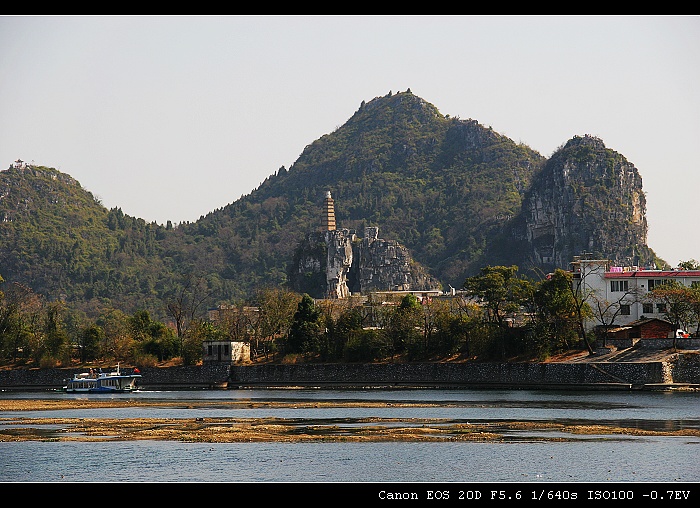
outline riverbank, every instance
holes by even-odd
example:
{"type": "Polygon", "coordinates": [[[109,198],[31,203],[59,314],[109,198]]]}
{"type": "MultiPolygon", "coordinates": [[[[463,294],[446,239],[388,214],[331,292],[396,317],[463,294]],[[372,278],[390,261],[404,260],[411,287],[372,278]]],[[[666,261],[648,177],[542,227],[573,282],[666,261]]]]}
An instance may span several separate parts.
{"type": "MultiPolygon", "coordinates": [[[[352,388],[474,388],[575,390],[700,390],[700,350],[637,348],[625,349],[604,348],[591,355],[583,351],[574,351],[540,362],[524,359],[502,362],[461,361],[358,363],[257,363],[233,364],[214,362],[194,366],[140,367],[142,377],[139,381],[140,388],[150,390],[226,389],[278,387],[352,388]]],[[[0,391],[36,391],[60,389],[73,374],[84,371],[85,366],[59,369],[24,368],[0,368],[0,391]]],[[[122,366],[122,370],[129,371],[130,367],[122,366]]]]}

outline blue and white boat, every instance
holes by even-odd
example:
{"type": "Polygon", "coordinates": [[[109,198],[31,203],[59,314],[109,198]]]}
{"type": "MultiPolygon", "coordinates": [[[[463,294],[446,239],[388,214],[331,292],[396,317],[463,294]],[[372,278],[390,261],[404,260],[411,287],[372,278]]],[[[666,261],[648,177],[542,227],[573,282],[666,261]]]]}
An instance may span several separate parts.
{"type": "Polygon", "coordinates": [[[136,368],[129,374],[122,373],[118,363],[115,371],[105,373],[91,369],[87,372],[75,374],[71,379],[67,380],[67,384],[63,387],[63,391],[71,393],[116,393],[133,392],[138,390],[137,382],[142,376],[136,368]]]}

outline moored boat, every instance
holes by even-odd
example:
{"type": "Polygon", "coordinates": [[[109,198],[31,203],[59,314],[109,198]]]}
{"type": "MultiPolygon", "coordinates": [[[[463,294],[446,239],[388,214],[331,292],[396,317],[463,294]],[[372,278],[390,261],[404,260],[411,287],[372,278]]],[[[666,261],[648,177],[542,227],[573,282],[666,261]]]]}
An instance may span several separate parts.
{"type": "Polygon", "coordinates": [[[116,393],[133,392],[138,390],[137,380],[142,377],[137,368],[128,374],[121,371],[119,364],[117,364],[116,370],[104,373],[100,369],[96,371],[92,369],[88,372],[78,373],[68,380],[62,391],[72,393],[116,393]]]}

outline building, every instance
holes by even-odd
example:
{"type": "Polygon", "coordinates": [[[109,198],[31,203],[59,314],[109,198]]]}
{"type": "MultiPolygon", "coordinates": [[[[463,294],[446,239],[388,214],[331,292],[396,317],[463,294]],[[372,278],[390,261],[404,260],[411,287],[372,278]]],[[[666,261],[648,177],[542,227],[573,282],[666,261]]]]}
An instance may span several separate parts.
{"type": "Polygon", "coordinates": [[[608,330],[608,334],[611,338],[620,339],[665,339],[673,336],[676,330],[673,324],[666,320],[658,318],[642,318],[627,325],[614,328],[608,330]]]}
{"type": "MultiPolygon", "coordinates": [[[[667,320],[667,309],[665,303],[653,299],[649,292],[656,287],[673,280],[688,288],[700,285],[700,270],[658,270],[653,267],[634,267],[610,266],[608,260],[594,259],[576,259],[571,263],[573,278],[573,288],[594,310],[595,318],[587,323],[588,329],[598,326],[628,326],[642,319],[660,319],[667,320]]],[[[698,326],[695,322],[693,330],[698,326]]],[[[669,332],[673,336],[674,330],[669,332]]]]}
{"type": "Polygon", "coordinates": [[[250,361],[250,347],[249,343],[224,340],[205,340],[203,343],[203,360],[204,364],[213,362],[236,363],[245,363],[250,361]]]}
{"type": "Polygon", "coordinates": [[[336,230],[336,223],[334,205],[334,201],[331,196],[331,192],[327,190],[326,195],[324,202],[324,213],[322,216],[322,224],[321,229],[324,231],[332,231],[336,230]]]}

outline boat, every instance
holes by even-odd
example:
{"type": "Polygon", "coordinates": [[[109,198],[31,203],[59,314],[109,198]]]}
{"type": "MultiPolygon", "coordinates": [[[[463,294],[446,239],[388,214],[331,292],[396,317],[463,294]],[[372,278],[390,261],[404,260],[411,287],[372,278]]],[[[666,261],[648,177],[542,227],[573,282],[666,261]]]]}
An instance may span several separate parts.
{"type": "Polygon", "coordinates": [[[142,377],[137,368],[133,369],[131,373],[127,374],[121,371],[119,364],[117,364],[116,370],[104,373],[100,369],[96,370],[92,369],[88,372],[76,373],[71,379],[67,380],[67,384],[63,388],[63,392],[74,393],[121,393],[138,391],[137,380],[142,377]]]}

